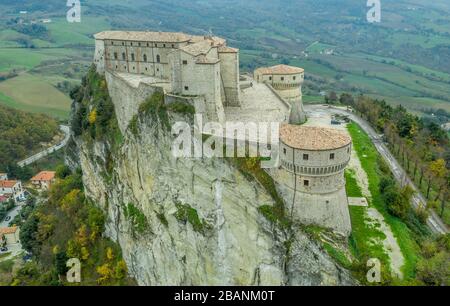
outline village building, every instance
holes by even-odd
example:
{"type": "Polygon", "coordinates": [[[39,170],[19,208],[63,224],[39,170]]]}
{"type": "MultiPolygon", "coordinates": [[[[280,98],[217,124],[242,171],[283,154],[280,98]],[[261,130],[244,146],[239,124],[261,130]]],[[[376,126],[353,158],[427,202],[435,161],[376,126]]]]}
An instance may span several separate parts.
{"type": "Polygon", "coordinates": [[[19,237],[20,232],[20,228],[16,226],[11,227],[1,228],[0,229],[0,247],[2,246],[6,246],[16,244],[20,242],[19,237]]]}
{"type": "Polygon", "coordinates": [[[54,171],[42,171],[30,179],[31,182],[36,189],[47,190],[51,187],[55,180],[55,176],[56,172],[54,171]]]}
{"type": "Polygon", "coordinates": [[[0,195],[5,196],[9,198],[12,198],[16,203],[25,200],[25,196],[24,189],[23,189],[21,181],[15,180],[0,180],[0,195]]]}

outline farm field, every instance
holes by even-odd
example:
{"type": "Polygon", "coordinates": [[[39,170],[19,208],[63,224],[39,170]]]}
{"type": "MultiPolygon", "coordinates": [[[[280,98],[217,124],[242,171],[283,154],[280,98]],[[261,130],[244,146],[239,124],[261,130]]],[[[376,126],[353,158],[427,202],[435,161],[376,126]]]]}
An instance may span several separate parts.
{"type": "Polygon", "coordinates": [[[68,117],[70,106],[70,101],[69,97],[65,95],[50,84],[48,80],[42,79],[35,75],[24,73],[16,77],[2,82],[0,82],[0,103],[13,108],[35,112],[48,114],[61,119],[67,119],[68,117]]]}

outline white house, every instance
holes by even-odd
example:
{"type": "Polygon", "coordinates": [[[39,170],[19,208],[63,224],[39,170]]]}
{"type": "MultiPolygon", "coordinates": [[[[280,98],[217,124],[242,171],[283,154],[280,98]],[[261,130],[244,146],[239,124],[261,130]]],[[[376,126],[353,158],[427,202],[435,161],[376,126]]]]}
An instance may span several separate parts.
{"type": "Polygon", "coordinates": [[[21,201],[25,200],[25,196],[21,181],[13,180],[0,180],[0,195],[2,195],[9,196],[13,198],[15,202],[21,201]]]}

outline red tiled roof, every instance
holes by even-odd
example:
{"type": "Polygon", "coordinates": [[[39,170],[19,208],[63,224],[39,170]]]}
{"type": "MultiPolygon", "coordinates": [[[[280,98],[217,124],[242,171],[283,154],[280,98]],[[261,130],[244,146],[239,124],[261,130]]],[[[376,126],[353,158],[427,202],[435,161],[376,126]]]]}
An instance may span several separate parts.
{"type": "Polygon", "coordinates": [[[340,148],[350,144],[352,140],[347,132],[336,129],[323,127],[303,126],[287,124],[282,124],[280,130],[280,137],[282,142],[291,147],[296,149],[311,150],[328,150],[340,148]]]}
{"type": "Polygon", "coordinates": [[[11,188],[15,186],[18,182],[17,180],[0,180],[0,187],[5,188],[11,188]]]}
{"type": "Polygon", "coordinates": [[[0,228],[0,235],[3,234],[12,234],[16,232],[18,228],[17,226],[13,226],[13,227],[0,228]]]}
{"type": "Polygon", "coordinates": [[[32,178],[31,177],[31,181],[50,181],[54,179],[55,175],[55,171],[42,171],[32,178]]]}
{"type": "Polygon", "coordinates": [[[280,64],[282,65],[278,65],[270,67],[265,67],[259,68],[255,71],[264,75],[270,74],[268,75],[276,74],[274,75],[292,74],[296,74],[303,73],[304,69],[302,68],[291,66],[280,64]]]}

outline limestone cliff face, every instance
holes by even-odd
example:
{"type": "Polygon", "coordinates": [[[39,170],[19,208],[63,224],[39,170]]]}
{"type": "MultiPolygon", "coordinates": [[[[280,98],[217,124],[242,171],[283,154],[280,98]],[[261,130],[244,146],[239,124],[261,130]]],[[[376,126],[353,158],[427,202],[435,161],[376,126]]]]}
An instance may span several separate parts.
{"type": "MultiPolygon", "coordinates": [[[[268,221],[257,209],[262,205],[274,205],[273,200],[266,190],[256,181],[243,174],[224,159],[189,159],[172,157],[171,150],[173,137],[158,118],[150,116],[140,116],[132,133],[130,127],[126,130],[122,144],[113,157],[108,154],[108,142],[87,143],[83,137],[75,137],[78,159],[82,170],[86,194],[102,207],[107,216],[107,235],[120,244],[130,273],[140,285],[340,285],[354,283],[349,273],[336,265],[323,249],[299,229],[290,230],[282,229],[268,221]],[[105,175],[106,165],[110,165],[110,175],[105,175]]],[[[170,121],[190,120],[184,115],[168,112],[170,121]]],[[[122,100],[119,95],[112,98],[117,110],[122,100]]]]}

